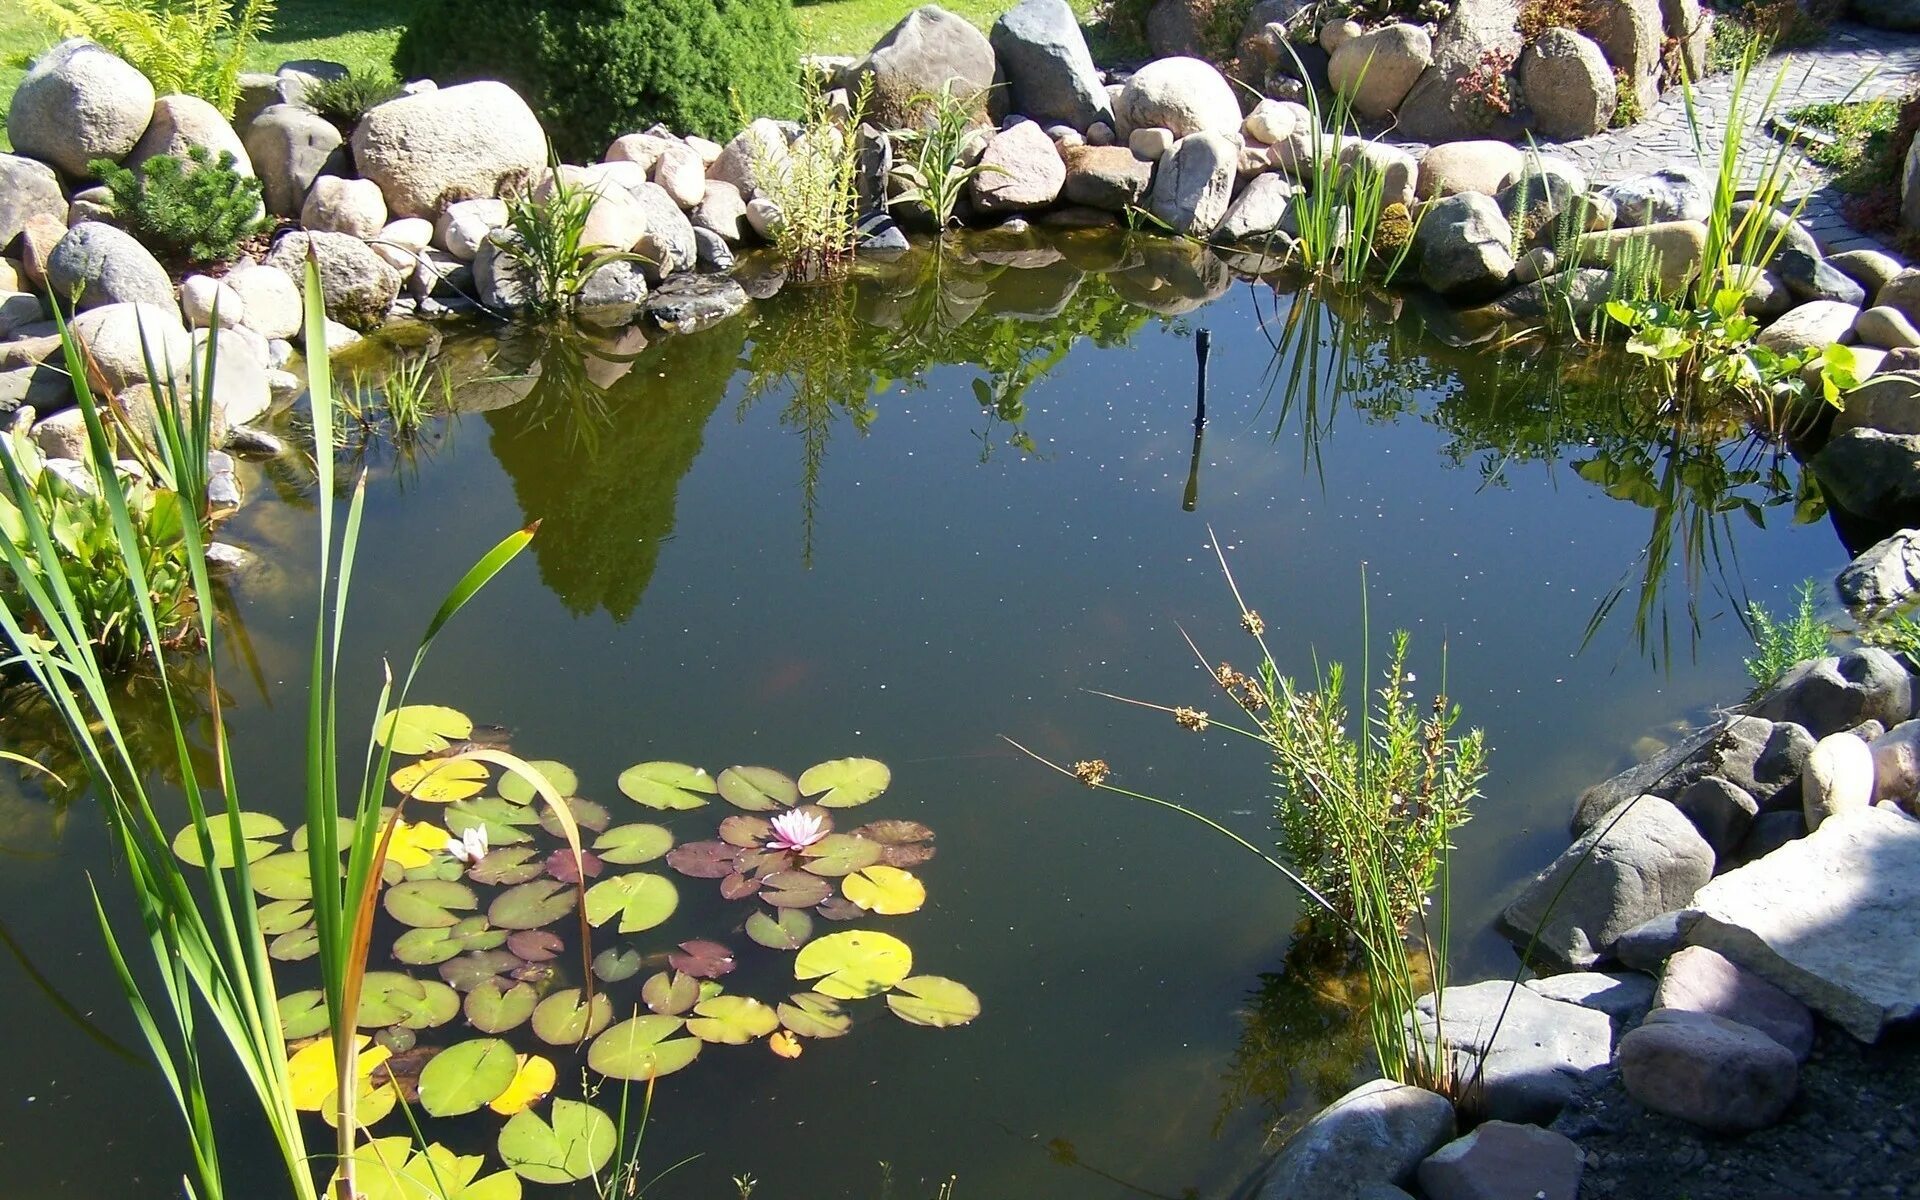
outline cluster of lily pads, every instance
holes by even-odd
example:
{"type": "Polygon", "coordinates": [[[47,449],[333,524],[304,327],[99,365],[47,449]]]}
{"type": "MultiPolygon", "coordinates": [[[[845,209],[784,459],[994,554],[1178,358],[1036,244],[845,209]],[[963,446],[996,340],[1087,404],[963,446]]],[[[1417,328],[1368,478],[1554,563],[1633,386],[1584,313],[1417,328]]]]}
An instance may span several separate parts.
{"type": "MultiPolygon", "coordinates": [[[[662,823],[617,821],[607,804],[580,796],[577,774],[558,761],[530,764],[563,800],[572,831],[526,779],[459,756],[464,747],[505,740],[452,708],[421,705],[389,713],[376,735],[396,755],[413,759],[391,776],[398,798],[382,876],[381,906],[393,925],[375,931],[401,969],[368,969],[356,1018],[363,1034],[356,1122],[371,1128],[404,1103],[433,1118],[490,1111],[507,1118],[495,1146],[508,1170],[481,1177],[484,1156],[461,1156],[435,1143],[420,1150],[405,1136],[373,1138],[359,1147],[360,1185],[371,1200],[399,1199],[432,1180],[465,1200],[514,1200],[522,1180],[556,1185],[601,1177],[620,1140],[612,1119],[591,1103],[596,1078],[649,1082],[687,1068],[709,1047],[765,1043],[776,1056],[797,1058],[808,1040],[843,1037],[855,1022],[854,1002],[878,998],[902,1021],[935,1028],[967,1024],[981,1012],[977,996],[953,979],[913,973],[913,950],[897,936],[864,927],[821,934],[819,924],[912,913],[925,903],[927,890],[911,870],[934,857],[934,831],[915,821],[888,818],[836,831],[835,817],[878,798],[891,782],[887,766],[866,757],[825,761],[794,777],[766,767],[733,766],[714,775],[685,763],[643,762],[620,773],[617,789],[633,805],[666,814],[704,809],[717,800],[731,809],[709,837],[686,841],[662,823]],[[665,924],[680,905],[678,877],[716,882],[721,898],[752,906],[735,927],[750,946],[792,955],[793,992],[768,1002],[731,991],[721,981],[739,965],[729,933],[649,949],[626,942],[598,947],[587,981],[557,927],[579,921],[618,935],[644,934],[665,924]],[[537,1110],[561,1075],[553,1059],[585,1055],[587,1098],[555,1098],[544,1116],[537,1110]],[[457,1018],[482,1037],[448,1038],[457,1018]]],[[[239,845],[213,820],[215,859],[224,867],[246,858],[271,957],[291,965],[317,954],[305,828],[290,831],[268,813],[241,813],[239,845]]],[[[338,1083],[324,995],[318,988],[285,992],[279,1004],[296,1104],[334,1120],[338,1083]]],[[[188,828],[173,843],[183,860],[204,866],[199,841],[188,828]]]]}

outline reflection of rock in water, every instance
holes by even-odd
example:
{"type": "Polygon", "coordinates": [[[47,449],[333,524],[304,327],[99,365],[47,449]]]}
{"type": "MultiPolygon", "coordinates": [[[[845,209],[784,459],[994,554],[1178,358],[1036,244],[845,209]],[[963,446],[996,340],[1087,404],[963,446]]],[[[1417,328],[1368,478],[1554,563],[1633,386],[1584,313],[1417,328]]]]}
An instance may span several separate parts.
{"type": "Polygon", "coordinates": [[[1148,239],[1141,241],[1141,264],[1119,270],[1110,277],[1115,291],[1130,302],[1164,316],[1179,316],[1193,311],[1224,294],[1233,285],[1233,277],[1226,264],[1208,248],[1198,243],[1148,239]]]}
{"type": "MultiPolygon", "coordinates": [[[[678,486],[700,451],[705,424],[725,393],[746,341],[747,321],[736,320],[695,336],[665,337],[648,347],[644,335],[588,340],[570,332],[550,332],[538,339],[538,355],[524,357],[519,373],[532,377],[522,402],[487,413],[493,453],[511,479],[525,519],[545,522],[531,546],[543,581],[576,615],[603,609],[618,622],[630,617],[651,579],[663,541],[673,533],[678,486]]],[[[513,370],[511,347],[503,346],[503,374],[513,370]]]]}

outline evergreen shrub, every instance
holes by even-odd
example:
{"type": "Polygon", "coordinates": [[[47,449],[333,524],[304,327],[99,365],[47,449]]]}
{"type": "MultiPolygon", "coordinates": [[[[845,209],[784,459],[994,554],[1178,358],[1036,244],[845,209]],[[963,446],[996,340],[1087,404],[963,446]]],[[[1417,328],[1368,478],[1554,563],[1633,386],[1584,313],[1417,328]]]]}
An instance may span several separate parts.
{"type": "Polygon", "coordinates": [[[198,265],[230,261],[238,256],[243,240],[269,227],[262,206],[260,181],[235,171],[235,156],[223,150],[215,160],[204,147],[190,147],[186,157],[160,154],[143,162],[136,172],[101,158],[89,165],[111,191],[114,215],[132,235],[169,266],[198,265]]]}

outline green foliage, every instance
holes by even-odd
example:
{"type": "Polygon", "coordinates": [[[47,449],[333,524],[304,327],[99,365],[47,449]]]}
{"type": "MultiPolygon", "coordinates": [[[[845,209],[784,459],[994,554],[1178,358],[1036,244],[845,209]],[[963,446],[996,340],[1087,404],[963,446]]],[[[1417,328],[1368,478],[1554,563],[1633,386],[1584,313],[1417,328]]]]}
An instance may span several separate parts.
{"type": "Polygon", "coordinates": [[[22,0],[26,10],[56,26],[63,36],[87,36],[120,56],[149,79],[158,94],[188,93],[204,98],[231,117],[238,95],[238,77],[253,42],[270,29],[277,0],[22,0]]]}
{"type": "Polygon", "coordinates": [[[1736,70],[1750,46],[1759,45],[1763,57],[1774,50],[1815,45],[1825,37],[1826,23],[1808,11],[1799,0],[1724,0],[1713,6],[1714,19],[1710,34],[1707,69],[1709,75],[1736,70]]]}
{"type": "Polygon", "coordinates": [[[1817,583],[1809,578],[1798,587],[1795,611],[1783,622],[1777,620],[1758,602],[1749,605],[1747,615],[1755,645],[1755,653],[1743,662],[1758,691],[1769,687],[1798,663],[1827,654],[1835,630],[1819,617],[1816,608],[1817,583]]]}
{"type": "Polygon", "coordinates": [[[1365,147],[1352,114],[1350,93],[1337,95],[1324,113],[1316,90],[1308,89],[1305,100],[1312,118],[1306,160],[1300,175],[1301,187],[1289,198],[1289,208],[1298,235],[1291,247],[1291,256],[1312,273],[1352,283],[1378,271],[1384,281],[1391,281],[1405,263],[1412,250],[1419,219],[1409,219],[1404,207],[1390,218],[1386,194],[1386,170],[1375,159],[1360,152],[1365,147]],[[1387,219],[1386,237],[1380,237],[1383,218],[1387,219]]]}
{"type": "Polygon", "coordinates": [[[922,93],[912,98],[909,106],[925,115],[922,126],[895,135],[897,145],[911,152],[901,154],[893,169],[893,180],[899,187],[894,202],[925,207],[936,229],[943,232],[955,222],[955,211],[967,186],[977,175],[1000,168],[981,164],[965,165],[975,134],[975,97],[955,95],[952,80],[947,80],[938,94],[922,93]]]}
{"type": "MultiPolygon", "coordinates": [[[[860,144],[857,134],[872,94],[871,76],[864,78],[846,113],[835,113],[815,80],[805,83],[801,132],[794,139],[762,138],[753,140],[752,173],[761,196],[776,205],[780,215],[772,231],[775,246],[797,278],[821,280],[851,258],[857,245],[859,216],[858,171],[860,144]]],[[[751,119],[743,112],[741,125],[751,119]]]]}
{"type": "Polygon", "coordinates": [[[1868,624],[1862,632],[1862,641],[1904,656],[1912,662],[1920,663],[1920,623],[1909,614],[1899,613],[1868,624]]]}
{"type": "Polygon", "coordinates": [[[480,79],[502,80],[528,99],[565,159],[595,161],[614,138],[657,123],[724,142],[736,133],[735,109],[778,117],[788,116],[796,106],[798,39],[789,0],[496,0],[479,6],[467,0],[430,0],[401,39],[394,56],[395,72],[406,78],[430,77],[444,84],[480,79]]]}
{"type": "Polygon", "coordinates": [[[508,214],[507,232],[502,244],[509,257],[524,271],[533,291],[529,306],[535,315],[550,316],[570,311],[587,279],[599,268],[619,261],[637,261],[639,256],[625,250],[611,251],[585,241],[586,226],[599,193],[595,187],[579,183],[550,153],[550,169],[539,182],[510,192],[505,198],[508,214]]]}
{"type": "Polygon", "coordinates": [[[305,92],[302,102],[344,131],[350,131],[370,108],[400,96],[402,85],[390,69],[376,68],[366,71],[352,71],[341,77],[322,81],[305,92]]]}
{"type": "Polygon", "coordinates": [[[212,159],[205,147],[190,147],[186,159],[165,153],[149,159],[133,171],[101,158],[89,165],[111,191],[113,211],[129,231],[161,259],[176,265],[198,265],[229,261],[238,256],[243,240],[271,226],[263,214],[261,182],[234,170],[236,160],[229,150],[212,159]]]}
{"type": "Polygon", "coordinates": [[[1610,127],[1617,129],[1630,127],[1642,119],[1641,103],[1632,77],[1623,69],[1615,68],[1613,73],[1616,90],[1616,107],[1609,120],[1610,127]]]}

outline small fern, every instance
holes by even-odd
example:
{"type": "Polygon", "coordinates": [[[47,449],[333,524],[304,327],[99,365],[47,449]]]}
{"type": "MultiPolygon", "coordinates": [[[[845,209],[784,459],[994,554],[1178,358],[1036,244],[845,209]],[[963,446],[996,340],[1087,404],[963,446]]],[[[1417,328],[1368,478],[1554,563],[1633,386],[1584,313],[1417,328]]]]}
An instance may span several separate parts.
{"type": "Polygon", "coordinates": [[[263,214],[259,180],[234,171],[235,156],[223,150],[216,161],[204,147],[190,147],[186,158],[162,154],[143,162],[137,172],[100,158],[89,165],[111,191],[114,214],[134,236],[167,263],[178,266],[224,262],[237,257],[242,240],[268,227],[263,214]]]}
{"type": "Polygon", "coordinates": [[[251,44],[270,29],[276,0],[22,0],[24,11],[55,26],[64,37],[85,36],[114,52],[147,77],[159,94],[188,93],[204,98],[231,117],[239,93],[238,77],[251,44]]]}
{"type": "Polygon", "coordinates": [[[1748,616],[1756,648],[1754,655],[1745,659],[1745,665],[1758,690],[1771,686],[1797,663],[1827,654],[1835,630],[1817,615],[1815,601],[1817,583],[1806,579],[1797,590],[1797,604],[1793,615],[1783,622],[1777,620],[1758,602],[1749,605],[1748,616]]]}

